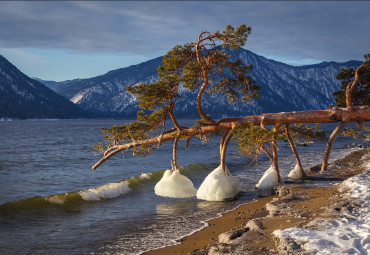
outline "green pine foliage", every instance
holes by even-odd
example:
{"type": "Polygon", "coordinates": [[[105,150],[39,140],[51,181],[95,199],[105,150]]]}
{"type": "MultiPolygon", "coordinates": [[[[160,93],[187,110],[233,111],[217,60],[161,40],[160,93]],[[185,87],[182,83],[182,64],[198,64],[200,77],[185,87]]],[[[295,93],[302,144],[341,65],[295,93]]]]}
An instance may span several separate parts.
{"type": "MultiPolygon", "coordinates": [[[[166,120],[170,117],[178,132],[182,129],[174,115],[174,111],[179,93],[180,86],[190,90],[199,90],[198,98],[202,96],[203,91],[207,88],[209,93],[225,93],[231,103],[239,99],[243,101],[249,101],[258,96],[260,88],[248,74],[252,69],[252,65],[246,65],[239,60],[231,62],[231,57],[226,52],[226,48],[235,49],[242,47],[245,43],[252,29],[244,24],[236,28],[229,24],[223,32],[216,31],[212,34],[202,30],[196,42],[176,46],[163,57],[162,64],[158,69],[159,80],[152,83],[127,86],[127,91],[136,96],[139,102],[139,106],[142,110],[138,112],[136,121],[119,126],[116,125],[103,131],[105,144],[96,144],[93,148],[101,153],[117,145],[148,139],[169,132],[165,128],[166,120]]],[[[149,154],[156,146],[144,145],[134,149],[134,154],[145,155],[149,154]]],[[[198,108],[201,118],[200,125],[205,125],[212,117],[202,113],[202,109],[198,108]]]]}
{"type": "MultiPolygon", "coordinates": [[[[353,105],[357,106],[366,105],[370,105],[370,53],[364,55],[365,59],[364,65],[359,71],[359,84],[357,88],[352,95],[353,105]]],[[[354,81],[355,77],[355,70],[352,68],[348,68],[346,69],[342,69],[338,74],[336,78],[341,81],[342,86],[339,91],[334,92],[335,101],[337,106],[342,107],[346,107],[346,97],[345,92],[347,87],[350,83],[354,81]]]]}
{"type": "Polygon", "coordinates": [[[356,127],[347,129],[341,133],[345,136],[350,136],[354,138],[355,139],[362,140],[364,141],[370,139],[370,127],[366,122],[364,123],[356,123],[356,127]]]}
{"type": "MultiPolygon", "coordinates": [[[[370,53],[364,55],[365,60],[363,68],[358,69],[359,83],[355,91],[353,92],[352,97],[353,105],[357,106],[370,105],[370,53]]],[[[354,81],[355,77],[355,71],[352,67],[347,69],[342,69],[336,78],[341,81],[341,89],[333,94],[335,97],[336,105],[340,107],[346,107],[346,97],[345,92],[347,87],[350,83],[354,81]]],[[[360,139],[365,140],[370,138],[370,128],[366,122],[364,123],[357,123],[356,128],[350,128],[345,130],[342,134],[345,136],[351,136],[355,139],[360,139]]]]}
{"type": "MultiPolygon", "coordinates": [[[[311,141],[316,140],[326,140],[327,138],[325,132],[321,127],[319,123],[316,123],[314,126],[304,125],[302,123],[299,123],[295,124],[289,128],[291,137],[295,143],[304,144],[310,143],[311,141]]],[[[284,138],[285,140],[285,135],[284,138]]]]}
{"type": "MultiPolygon", "coordinates": [[[[241,155],[256,160],[259,155],[264,152],[268,154],[271,152],[272,148],[270,142],[275,140],[275,135],[273,131],[269,129],[264,129],[259,126],[252,123],[248,123],[248,125],[238,125],[233,131],[233,137],[232,139],[236,140],[236,148],[241,155]]],[[[281,141],[282,137],[280,134],[277,139],[281,141]]]]}
{"type": "MultiPolygon", "coordinates": [[[[236,148],[240,155],[250,158],[254,159],[252,162],[256,160],[261,153],[272,154],[272,146],[271,142],[285,141],[287,138],[285,133],[283,129],[275,133],[273,130],[273,126],[271,129],[265,129],[259,126],[252,123],[248,123],[248,125],[238,125],[233,131],[233,139],[236,140],[236,148]]],[[[289,128],[290,132],[290,135],[294,142],[299,143],[308,143],[313,140],[322,140],[326,139],[325,132],[321,129],[319,124],[315,124],[313,127],[308,125],[296,124],[289,128]]]]}

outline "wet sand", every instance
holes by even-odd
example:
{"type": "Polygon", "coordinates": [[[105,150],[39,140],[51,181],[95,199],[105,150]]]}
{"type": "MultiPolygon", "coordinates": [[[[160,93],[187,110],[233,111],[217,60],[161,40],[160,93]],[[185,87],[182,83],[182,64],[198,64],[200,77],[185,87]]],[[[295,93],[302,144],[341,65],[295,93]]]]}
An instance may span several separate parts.
{"type": "MultiPolygon", "coordinates": [[[[337,203],[335,202],[340,200],[341,195],[333,181],[307,181],[302,184],[287,184],[283,187],[290,187],[290,194],[278,197],[278,195],[260,198],[255,201],[249,203],[243,204],[235,210],[225,213],[222,217],[208,221],[209,226],[191,235],[180,240],[181,244],[176,245],[154,250],[144,253],[152,255],[165,254],[276,254],[276,246],[271,234],[274,230],[290,228],[295,226],[300,227],[310,221],[318,217],[333,217],[328,213],[328,209],[337,203]],[[242,234],[248,231],[248,235],[242,234]],[[226,233],[219,237],[219,234],[226,233]]],[[[345,179],[363,171],[361,157],[365,154],[370,152],[370,149],[365,149],[351,153],[345,158],[337,161],[330,165],[328,173],[320,177],[345,179]]],[[[310,170],[306,172],[312,177],[318,174],[310,170]]]]}

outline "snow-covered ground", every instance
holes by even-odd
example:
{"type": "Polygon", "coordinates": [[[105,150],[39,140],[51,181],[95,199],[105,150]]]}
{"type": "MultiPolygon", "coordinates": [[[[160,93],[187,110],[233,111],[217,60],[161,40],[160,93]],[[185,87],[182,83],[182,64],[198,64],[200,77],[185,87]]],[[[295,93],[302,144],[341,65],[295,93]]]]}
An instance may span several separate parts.
{"type": "Polygon", "coordinates": [[[363,165],[367,170],[361,174],[352,177],[340,184],[339,190],[343,192],[344,206],[337,208],[338,213],[334,214],[335,218],[319,218],[309,223],[303,228],[291,228],[283,230],[277,230],[273,232],[274,237],[278,244],[279,253],[284,254],[370,254],[370,154],[366,154],[362,157],[363,165]]]}

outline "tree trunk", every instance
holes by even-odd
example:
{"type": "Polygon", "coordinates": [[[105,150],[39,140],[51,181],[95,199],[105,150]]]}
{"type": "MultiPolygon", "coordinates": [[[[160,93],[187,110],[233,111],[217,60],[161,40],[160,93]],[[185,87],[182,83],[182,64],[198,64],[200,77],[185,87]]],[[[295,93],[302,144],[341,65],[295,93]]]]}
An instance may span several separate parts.
{"type": "Polygon", "coordinates": [[[180,137],[176,137],[174,140],[173,145],[173,158],[171,164],[172,162],[171,166],[172,164],[172,170],[174,170],[178,169],[177,160],[177,146],[179,138],[180,137]]]}
{"type": "Polygon", "coordinates": [[[171,100],[171,103],[169,111],[170,118],[171,118],[177,130],[180,131],[181,129],[181,128],[177,120],[174,115],[173,111],[174,107],[174,104],[171,100]]]}
{"type": "Polygon", "coordinates": [[[226,135],[223,142],[222,148],[220,152],[220,160],[221,166],[224,172],[226,173],[226,153],[228,145],[233,135],[231,132],[225,131],[226,135]]]}
{"type": "Polygon", "coordinates": [[[201,87],[197,96],[197,109],[202,119],[208,123],[215,123],[215,121],[211,119],[208,115],[204,113],[202,106],[202,96],[205,90],[208,85],[208,70],[204,70],[206,71],[203,71],[203,77],[204,81],[201,87]]]}
{"type": "Polygon", "coordinates": [[[220,144],[220,154],[221,154],[224,144],[225,140],[227,136],[230,131],[231,130],[225,130],[221,139],[220,144]]]}
{"type": "Polygon", "coordinates": [[[323,158],[322,166],[321,167],[321,171],[326,171],[328,166],[328,163],[332,146],[337,137],[341,132],[344,128],[349,122],[341,122],[333,131],[327,143],[323,158]]]}
{"type": "Polygon", "coordinates": [[[345,90],[346,100],[346,104],[348,108],[352,107],[353,105],[352,97],[354,92],[356,89],[358,85],[360,77],[359,78],[359,73],[358,73],[360,69],[364,67],[369,61],[366,61],[356,69],[355,74],[355,79],[347,85],[346,92],[345,90]]]}
{"type": "Polygon", "coordinates": [[[180,132],[176,130],[171,133],[168,133],[144,140],[138,141],[134,141],[129,143],[112,146],[104,155],[91,169],[95,169],[111,157],[120,152],[137,146],[151,144],[158,144],[168,140],[172,140],[180,135],[191,137],[200,134],[214,133],[223,130],[233,129],[237,124],[246,125],[253,123],[256,125],[260,125],[261,121],[266,125],[270,125],[296,123],[324,123],[347,122],[361,122],[370,121],[370,106],[360,106],[362,107],[340,108],[336,108],[324,110],[293,112],[275,113],[251,116],[240,118],[233,118],[221,119],[216,123],[198,128],[189,128],[181,130],[180,132]]]}
{"type": "Polygon", "coordinates": [[[278,162],[277,148],[276,141],[277,137],[277,133],[280,127],[280,125],[276,125],[274,128],[274,134],[275,132],[274,139],[272,142],[273,161],[273,164],[278,176],[278,181],[279,183],[283,183],[283,181],[281,177],[278,162]]]}
{"type": "Polygon", "coordinates": [[[305,172],[303,171],[303,167],[300,160],[299,155],[295,147],[293,140],[291,138],[289,130],[289,124],[286,124],[285,127],[285,131],[287,138],[292,150],[295,157],[297,163],[301,170],[302,177],[305,179],[307,176],[305,172]]]}

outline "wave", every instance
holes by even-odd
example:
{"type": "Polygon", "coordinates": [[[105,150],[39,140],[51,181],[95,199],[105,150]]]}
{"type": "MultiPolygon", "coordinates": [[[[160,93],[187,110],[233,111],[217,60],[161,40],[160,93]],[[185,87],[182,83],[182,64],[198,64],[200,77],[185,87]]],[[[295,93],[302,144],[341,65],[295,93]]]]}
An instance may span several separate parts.
{"type": "MultiPolygon", "coordinates": [[[[93,202],[120,197],[131,192],[133,190],[139,189],[140,187],[149,183],[153,183],[160,180],[165,170],[149,173],[143,173],[139,176],[132,177],[118,182],[110,183],[93,188],[59,194],[55,194],[48,196],[37,196],[30,198],[5,203],[0,205],[0,214],[5,213],[10,213],[16,211],[40,211],[49,209],[52,207],[57,208],[63,207],[66,209],[75,207],[84,203],[93,202]]],[[[187,175],[197,175],[197,172],[206,169],[204,166],[193,164],[186,167],[181,167],[180,171],[187,175]]]]}
{"type": "Polygon", "coordinates": [[[144,173],[139,176],[133,177],[128,179],[113,183],[106,184],[95,188],[64,193],[62,194],[56,194],[48,196],[37,196],[30,198],[5,203],[0,205],[0,213],[27,210],[40,210],[47,209],[51,207],[64,206],[68,207],[73,206],[87,202],[98,201],[105,199],[111,199],[119,197],[144,184],[152,179],[152,175],[154,178],[163,170],[158,173],[144,173]]]}

